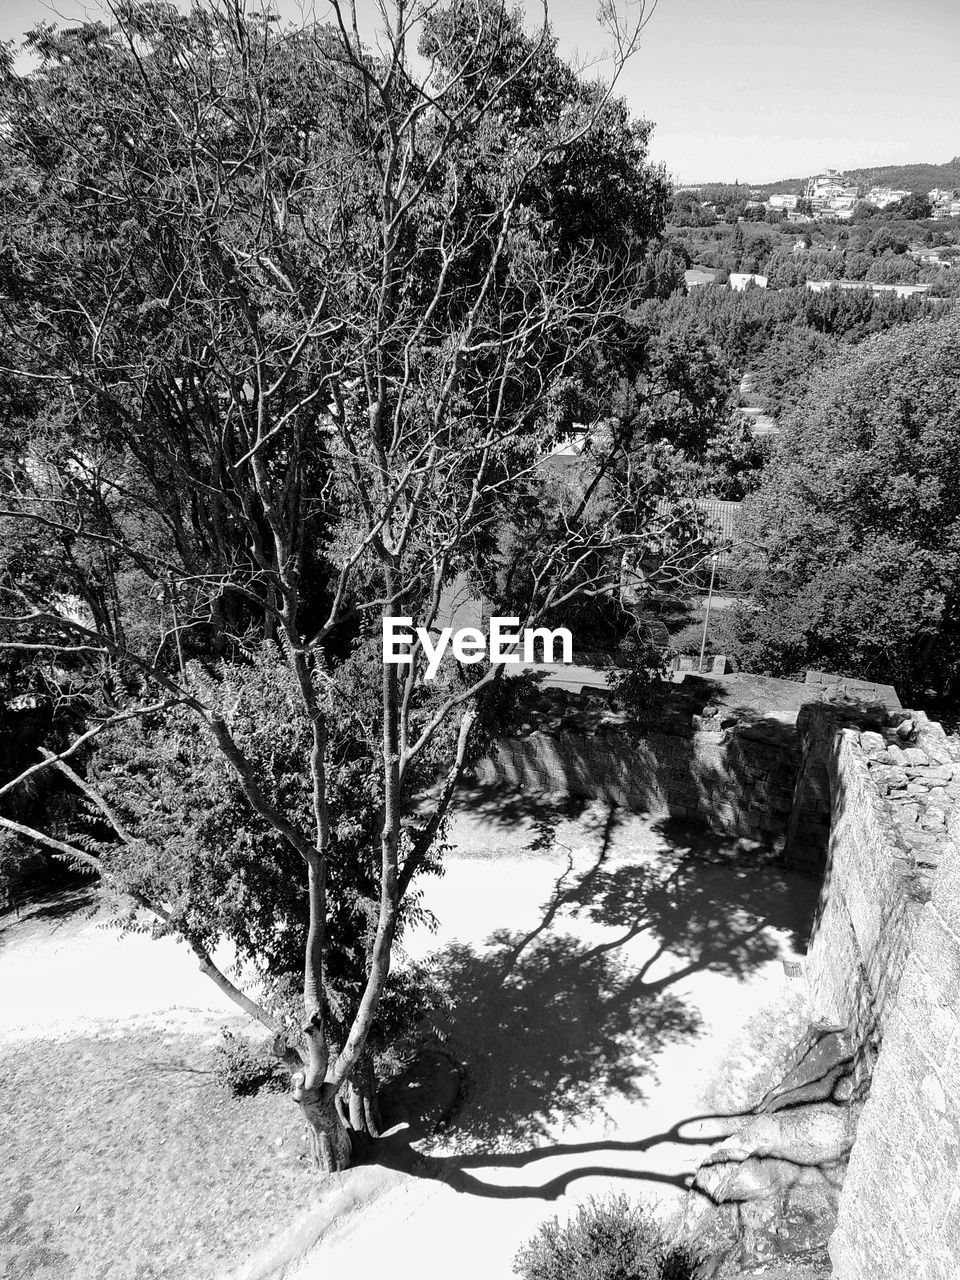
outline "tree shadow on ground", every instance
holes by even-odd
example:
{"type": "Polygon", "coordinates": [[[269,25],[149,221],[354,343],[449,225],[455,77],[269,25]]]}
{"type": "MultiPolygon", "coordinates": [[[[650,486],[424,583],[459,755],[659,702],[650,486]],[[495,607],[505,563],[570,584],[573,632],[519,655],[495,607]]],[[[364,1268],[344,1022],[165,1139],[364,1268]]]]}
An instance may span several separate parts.
{"type": "Polygon", "coordinates": [[[591,796],[521,790],[503,783],[461,785],[457,792],[455,810],[480,818],[499,827],[514,829],[520,823],[526,821],[555,823],[561,819],[579,819],[592,803],[591,796]]]}
{"type": "Polygon", "coordinates": [[[678,1145],[699,1148],[714,1145],[732,1134],[743,1115],[708,1114],[689,1116],[667,1129],[633,1141],[610,1139],[580,1143],[555,1143],[492,1156],[483,1154],[435,1154],[418,1150],[412,1143],[427,1135],[416,1125],[391,1131],[375,1142],[366,1139],[357,1153],[357,1163],[369,1163],[426,1179],[442,1182],[458,1192],[493,1199],[528,1199],[557,1200],[573,1183],[586,1178],[622,1179],[686,1191],[692,1186],[693,1172],[673,1174],[603,1162],[604,1157],[613,1162],[618,1156],[643,1153],[663,1145],[678,1145]],[[516,1171],[519,1176],[534,1174],[541,1161],[578,1157],[577,1164],[544,1181],[492,1182],[475,1172],[489,1166],[516,1171]]]}
{"type": "MultiPolygon", "coordinates": [[[[551,1133],[576,1120],[603,1113],[609,1099],[640,1100],[666,1046],[695,1038],[701,1031],[700,1013],[682,994],[682,981],[705,970],[741,979],[781,955],[784,939],[799,946],[805,940],[817,897],[808,880],[756,862],[744,866],[735,840],[666,819],[654,826],[661,845],[630,861],[610,848],[615,816],[611,809],[590,859],[576,866],[569,853],[535,925],[527,933],[496,931],[482,948],[456,941],[432,955],[426,964],[445,996],[450,1015],[438,1028],[441,1047],[384,1090],[384,1108],[389,1120],[409,1124],[408,1133],[375,1150],[376,1161],[408,1161],[462,1189],[485,1195],[558,1195],[571,1180],[601,1173],[686,1185],[686,1179],[590,1167],[567,1172],[540,1189],[474,1186],[467,1169],[483,1164],[514,1165],[557,1155],[622,1150],[638,1151],[676,1136],[569,1146],[550,1144],[551,1133]],[[402,1156],[402,1145],[441,1131],[450,1156],[402,1156]],[[581,921],[579,937],[568,926],[581,921]]],[[[550,820],[535,838],[546,841],[550,820]]]]}
{"type": "Polygon", "coordinates": [[[657,938],[657,951],[644,966],[646,974],[666,952],[686,962],[657,981],[668,986],[687,974],[708,969],[742,979],[763,964],[780,957],[781,944],[777,934],[785,934],[793,950],[805,949],[817,909],[818,886],[809,878],[773,865],[762,852],[750,855],[735,837],[720,834],[698,825],[665,818],[652,824],[663,845],[654,861],[598,867],[576,901],[576,908],[595,922],[621,931],[621,944],[644,931],[657,938]]]}
{"type": "Polygon", "coordinates": [[[28,927],[40,921],[55,921],[61,924],[80,913],[95,914],[100,904],[97,884],[88,882],[78,887],[59,887],[47,890],[34,891],[29,898],[0,913],[0,947],[9,941],[13,930],[19,927],[28,927]]]}
{"type": "Polygon", "coordinates": [[[641,1100],[644,1081],[652,1073],[657,1056],[668,1044],[697,1035],[700,1016],[672,992],[643,990],[632,967],[614,953],[590,947],[567,933],[547,933],[527,943],[522,936],[503,932],[482,953],[464,943],[454,943],[433,957],[431,967],[451,1003],[451,1017],[441,1030],[446,1047],[462,1063],[467,1082],[463,1103],[449,1133],[458,1150],[496,1150],[544,1139],[554,1128],[601,1112],[604,1100],[611,1095],[641,1100]]]}

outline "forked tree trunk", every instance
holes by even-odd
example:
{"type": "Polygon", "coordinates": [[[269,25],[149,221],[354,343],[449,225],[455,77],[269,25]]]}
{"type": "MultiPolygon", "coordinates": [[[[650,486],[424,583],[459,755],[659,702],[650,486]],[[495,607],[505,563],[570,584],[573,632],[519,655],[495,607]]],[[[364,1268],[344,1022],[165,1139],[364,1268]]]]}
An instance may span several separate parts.
{"type": "Polygon", "coordinates": [[[303,1083],[303,1073],[297,1072],[293,1078],[293,1097],[300,1107],[306,1125],[311,1147],[311,1156],[316,1167],[325,1173],[339,1172],[348,1168],[351,1162],[352,1146],[350,1135],[343,1123],[337,1107],[337,1088],[332,1084],[324,1082],[314,1089],[303,1083]]]}
{"type": "Polygon", "coordinates": [[[379,1138],[382,1128],[381,1119],[377,1099],[377,1084],[371,1055],[365,1053],[355,1069],[347,1086],[346,1104],[347,1118],[351,1131],[372,1138],[379,1138]]]}

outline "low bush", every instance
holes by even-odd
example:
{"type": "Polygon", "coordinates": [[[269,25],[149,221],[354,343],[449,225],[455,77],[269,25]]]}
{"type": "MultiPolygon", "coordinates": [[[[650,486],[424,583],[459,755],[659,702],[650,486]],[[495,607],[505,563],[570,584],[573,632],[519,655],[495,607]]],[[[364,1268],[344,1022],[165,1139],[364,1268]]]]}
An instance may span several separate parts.
{"type": "Polygon", "coordinates": [[[222,1042],[215,1049],[215,1072],[220,1081],[229,1089],[232,1096],[241,1097],[254,1095],[262,1091],[281,1092],[287,1088],[287,1075],[277,1060],[273,1058],[266,1045],[255,1045],[242,1036],[237,1035],[226,1028],[221,1028],[222,1042]]]}
{"type": "Polygon", "coordinates": [[[693,1280],[695,1261],[687,1250],[668,1244],[659,1224],[650,1212],[632,1203],[621,1193],[599,1201],[593,1198],[578,1208],[576,1216],[561,1227],[556,1216],[542,1224],[536,1236],[520,1250],[514,1262],[514,1272],[524,1280],[693,1280]]]}

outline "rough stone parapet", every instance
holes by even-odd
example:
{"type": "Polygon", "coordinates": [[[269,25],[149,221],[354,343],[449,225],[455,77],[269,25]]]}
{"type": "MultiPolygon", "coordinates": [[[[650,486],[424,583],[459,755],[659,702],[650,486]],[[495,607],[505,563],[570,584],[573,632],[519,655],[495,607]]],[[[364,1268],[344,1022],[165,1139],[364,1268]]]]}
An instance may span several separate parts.
{"type": "Polygon", "coordinates": [[[787,863],[798,867],[811,853],[809,814],[813,809],[830,834],[822,846],[824,885],[805,970],[815,1016],[850,1026],[864,1055],[875,1056],[893,1010],[921,907],[929,900],[933,878],[948,840],[948,814],[960,805],[960,758],[941,728],[919,713],[868,713],[866,726],[862,709],[823,705],[808,708],[801,728],[804,746],[796,800],[788,832],[787,863]]]}
{"type": "Polygon", "coordinates": [[[832,673],[815,670],[807,670],[804,683],[815,689],[819,698],[826,700],[843,699],[861,704],[868,703],[880,703],[891,710],[900,709],[901,705],[899,698],[893,686],[880,683],[861,680],[832,673]]]}
{"type": "MultiPolygon", "coordinates": [[[[944,838],[939,840],[935,865],[930,868],[930,892],[920,909],[868,1099],[859,1125],[840,1204],[838,1224],[830,1245],[836,1280],[956,1280],[960,1272],[960,806],[956,802],[956,780],[952,775],[945,788],[933,788],[926,794],[954,801],[947,809],[944,838]]],[[[919,747],[937,766],[953,768],[954,747],[937,727],[920,722],[919,747]]],[[[916,756],[912,767],[924,767],[916,756]]]]}
{"type": "Polygon", "coordinates": [[[859,745],[865,756],[870,779],[889,807],[893,823],[893,836],[908,856],[914,874],[913,895],[920,901],[929,900],[934,873],[939,864],[948,835],[948,816],[960,806],[960,752],[939,726],[920,712],[881,732],[864,732],[859,735],[859,745]]]}

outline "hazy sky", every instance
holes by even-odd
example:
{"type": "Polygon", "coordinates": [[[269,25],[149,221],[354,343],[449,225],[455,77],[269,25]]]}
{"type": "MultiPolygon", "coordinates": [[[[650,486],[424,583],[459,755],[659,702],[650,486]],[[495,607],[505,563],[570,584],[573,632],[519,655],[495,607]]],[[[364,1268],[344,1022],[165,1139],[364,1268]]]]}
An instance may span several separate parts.
{"type": "MultiPolygon", "coordinates": [[[[763,181],[806,174],[824,167],[948,160],[960,152],[960,0],[659,0],[645,33],[642,48],[625,73],[621,89],[636,112],[656,122],[652,154],[684,181],[719,179],[763,181]]],[[[595,0],[552,0],[551,11],[564,54],[591,54],[600,47],[595,0]]],[[[0,0],[0,38],[12,38],[56,9],[70,17],[81,11],[79,0],[0,0]]],[[[278,0],[281,12],[292,17],[299,9],[298,0],[278,0]]],[[[325,13],[325,0],[316,0],[318,17],[325,13]]],[[[538,11],[536,0],[525,0],[528,11],[538,11]]]]}

